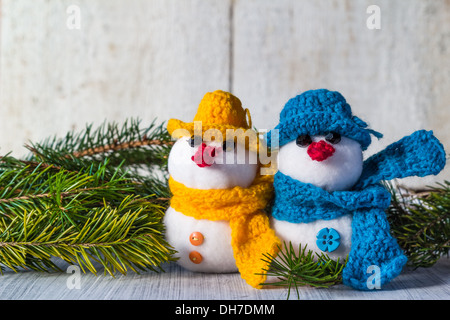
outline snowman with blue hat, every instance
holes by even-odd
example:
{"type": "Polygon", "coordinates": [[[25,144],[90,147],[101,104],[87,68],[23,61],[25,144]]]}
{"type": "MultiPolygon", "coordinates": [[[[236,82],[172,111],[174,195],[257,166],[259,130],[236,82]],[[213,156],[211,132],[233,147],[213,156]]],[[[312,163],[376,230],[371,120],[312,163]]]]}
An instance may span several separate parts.
{"type": "Polygon", "coordinates": [[[280,114],[280,123],[267,134],[267,144],[275,148],[278,140],[277,172],[274,177],[275,196],[272,211],[271,224],[280,240],[292,244],[295,249],[302,245],[319,254],[324,253],[334,260],[347,261],[343,273],[343,283],[359,290],[366,290],[374,288],[367,284],[373,270],[379,270],[380,285],[385,285],[398,275],[408,260],[391,233],[385,212],[391,201],[390,192],[379,182],[386,180],[411,176],[424,176],[439,173],[445,165],[445,152],[442,145],[431,131],[420,130],[394,143],[363,161],[363,153],[371,143],[371,135],[381,139],[382,134],[368,128],[366,123],[352,114],[351,107],[339,92],[321,89],[307,91],[289,100],[280,114]]]}

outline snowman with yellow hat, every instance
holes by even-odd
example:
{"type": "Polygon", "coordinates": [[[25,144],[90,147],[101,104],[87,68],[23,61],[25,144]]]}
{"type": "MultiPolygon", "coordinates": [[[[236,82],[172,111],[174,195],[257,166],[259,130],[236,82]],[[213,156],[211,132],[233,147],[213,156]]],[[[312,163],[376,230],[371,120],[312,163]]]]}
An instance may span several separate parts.
{"type": "Polygon", "coordinates": [[[172,197],[164,218],[167,241],[177,250],[178,264],[191,271],[217,273],[240,272],[243,279],[257,289],[266,279],[263,269],[268,266],[262,259],[264,254],[275,254],[278,249],[279,241],[270,227],[269,219],[263,210],[271,199],[273,190],[271,175],[261,175],[258,154],[259,141],[256,132],[252,130],[249,111],[242,108],[241,100],[229,93],[219,90],[205,94],[200,103],[193,122],[189,123],[174,119],[169,120],[167,128],[172,137],[176,139],[168,158],[169,184],[172,197]]]}

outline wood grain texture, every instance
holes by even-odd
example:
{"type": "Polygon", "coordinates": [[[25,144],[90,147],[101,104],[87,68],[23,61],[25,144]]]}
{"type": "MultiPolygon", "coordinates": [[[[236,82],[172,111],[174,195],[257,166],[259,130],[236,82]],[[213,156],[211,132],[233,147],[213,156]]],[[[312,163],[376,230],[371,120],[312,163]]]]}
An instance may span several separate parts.
{"type": "Polygon", "coordinates": [[[1,1],[1,89],[0,104],[3,115],[0,119],[0,126],[3,132],[0,144],[2,151],[11,150],[19,153],[24,150],[22,145],[29,140],[40,141],[55,134],[63,135],[70,129],[83,129],[86,123],[100,123],[105,120],[122,122],[129,117],[139,117],[148,123],[155,118],[162,122],[174,116],[191,121],[194,109],[206,91],[222,88],[228,90],[229,78],[229,1],[217,0],[209,1],[193,0],[181,1],[173,0],[131,1],[113,0],[77,0],[81,20],[80,29],[68,29],[67,22],[71,15],[65,11],[75,2],[68,0],[55,1],[31,0],[7,1],[1,1]]]}
{"type": "MultiPolygon", "coordinates": [[[[117,274],[115,278],[108,275],[81,274],[80,289],[69,289],[65,283],[72,274],[64,273],[45,273],[25,271],[18,273],[7,271],[0,278],[0,299],[7,300],[13,299],[52,300],[197,300],[285,300],[287,296],[287,288],[269,288],[258,290],[248,286],[239,274],[215,274],[193,273],[180,268],[175,264],[169,264],[164,267],[166,272],[158,273],[151,272],[139,274],[131,273],[125,276],[117,274]]],[[[405,269],[402,274],[380,290],[364,292],[351,289],[343,285],[339,285],[326,289],[299,287],[300,299],[305,300],[340,300],[355,299],[362,300],[366,299],[375,300],[450,300],[450,259],[442,258],[436,265],[431,268],[412,270],[405,269]]],[[[64,271],[68,265],[63,262],[58,262],[64,271]]],[[[291,291],[291,299],[297,299],[295,291],[291,291]]]]}
{"type": "MultiPolygon", "coordinates": [[[[333,0],[303,1],[237,0],[233,9],[233,90],[253,112],[254,125],[258,128],[273,128],[278,122],[278,114],[288,99],[308,89],[326,88],[341,92],[350,104],[354,113],[370,124],[372,128],[383,133],[385,137],[379,141],[375,141],[366,153],[370,155],[418,129],[434,130],[435,134],[450,151],[449,109],[450,91],[446,89],[450,83],[450,38],[448,32],[450,25],[450,3],[446,1],[419,1],[382,0],[376,2],[381,11],[381,30],[371,30],[366,27],[366,20],[370,15],[365,12],[372,1],[333,0]]],[[[450,168],[439,176],[426,179],[405,179],[410,186],[420,186],[450,176],[450,168]]]]}

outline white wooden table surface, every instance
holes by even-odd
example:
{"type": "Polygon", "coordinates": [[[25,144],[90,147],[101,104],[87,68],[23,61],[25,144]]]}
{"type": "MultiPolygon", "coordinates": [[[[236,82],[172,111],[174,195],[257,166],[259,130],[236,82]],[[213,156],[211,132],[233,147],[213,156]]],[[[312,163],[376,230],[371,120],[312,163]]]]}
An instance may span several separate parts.
{"type": "MultiPolygon", "coordinates": [[[[131,273],[124,275],[118,274],[115,278],[101,273],[96,276],[90,273],[81,273],[80,280],[80,288],[69,289],[67,283],[74,284],[73,279],[74,274],[62,272],[45,273],[30,271],[25,271],[18,273],[6,270],[0,278],[0,300],[161,300],[286,300],[288,291],[284,288],[269,288],[258,290],[247,285],[238,274],[211,274],[193,273],[180,268],[175,264],[165,265],[165,273],[146,272],[139,274],[131,273]]],[[[300,299],[307,300],[450,300],[450,258],[443,257],[433,268],[422,268],[414,270],[404,270],[402,274],[381,290],[375,290],[368,292],[364,292],[353,290],[343,285],[339,285],[326,289],[299,287],[300,299]]],[[[297,295],[293,289],[290,299],[297,299],[297,295]]],[[[61,267],[66,271],[68,264],[60,263],[61,267]]]]}

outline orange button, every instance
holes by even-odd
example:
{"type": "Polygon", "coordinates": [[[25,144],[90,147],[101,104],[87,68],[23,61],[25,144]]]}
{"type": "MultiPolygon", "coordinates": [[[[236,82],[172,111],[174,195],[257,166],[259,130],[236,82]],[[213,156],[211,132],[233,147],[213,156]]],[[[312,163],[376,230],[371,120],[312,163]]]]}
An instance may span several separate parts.
{"type": "Polygon", "coordinates": [[[195,264],[199,264],[201,263],[203,258],[202,257],[200,253],[196,251],[193,251],[189,253],[189,257],[191,261],[195,264]]]}
{"type": "Polygon", "coordinates": [[[204,240],[204,236],[199,232],[192,232],[190,236],[190,243],[195,246],[198,246],[202,244],[204,240]]]}

